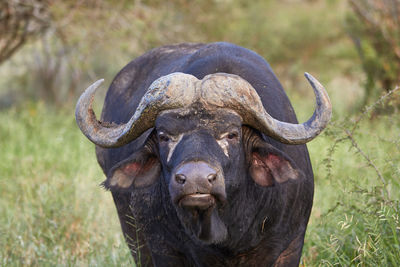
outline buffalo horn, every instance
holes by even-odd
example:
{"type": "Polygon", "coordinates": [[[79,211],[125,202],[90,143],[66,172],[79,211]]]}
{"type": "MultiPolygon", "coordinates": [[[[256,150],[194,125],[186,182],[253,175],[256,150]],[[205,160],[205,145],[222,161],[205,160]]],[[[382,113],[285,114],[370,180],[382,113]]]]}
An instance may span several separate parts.
{"type": "Polygon", "coordinates": [[[203,97],[204,104],[213,105],[233,109],[242,116],[243,123],[253,127],[283,143],[290,144],[304,144],[316,137],[327,125],[330,121],[332,109],[329,97],[325,89],[314,77],[307,73],[304,74],[313,88],[316,98],[316,108],[313,115],[309,120],[302,124],[296,124],[280,121],[270,116],[264,108],[260,98],[255,89],[245,80],[235,75],[221,73],[209,75],[204,78],[201,92],[203,97]]]}
{"type": "Polygon", "coordinates": [[[306,122],[302,124],[294,124],[280,121],[273,118],[267,113],[256,90],[246,81],[237,75],[219,73],[208,75],[201,80],[191,75],[182,73],[173,73],[162,77],[153,82],[141,100],[134,114],[127,123],[118,125],[99,122],[92,109],[92,104],[95,91],[104,80],[100,80],[89,86],[79,99],[76,108],[76,120],[82,132],[94,143],[103,147],[119,147],[135,139],[148,129],[152,127],[158,114],[164,110],[184,108],[189,108],[192,103],[201,102],[206,109],[227,108],[235,111],[243,118],[243,123],[249,125],[274,138],[286,144],[303,144],[315,138],[327,125],[331,116],[331,103],[325,90],[319,82],[309,74],[304,74],[313,88],[316,96],[316,108],[312,117],[306,122]]]}
{"type": "Polygon", "coordinates": [[[194,97],[195,89],[194,87],[197,80],[194,76],[181,73],[174,73],[161,77],[153,82],[141,100],[134,114],[127,123],[118,125],[115,124],[103,123],[97,120],[92,108],[92,104],[96,90],[103,80],[99,80],[87,88],[77,102],[75,115],[78,126],[87,138],[95,144],[106,148],[119,147],[130,142],[139,136],[148,129],[154,126],[154,122],[158,114],[164,110],[186,107],[190,104],[194,97]]]}

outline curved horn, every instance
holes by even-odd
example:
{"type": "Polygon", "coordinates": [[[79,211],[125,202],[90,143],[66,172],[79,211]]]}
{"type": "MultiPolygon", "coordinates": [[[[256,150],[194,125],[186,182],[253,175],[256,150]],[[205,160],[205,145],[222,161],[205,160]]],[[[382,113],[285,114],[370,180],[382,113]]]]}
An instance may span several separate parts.
{"type": "Polygon", "coordinates": [[[243,122],[278,140],[283,143],[290,144],[303,144],[313,139],[326,127],[330,120],[332,111],[330,100],[327,93],[322,85],[313,77],[309,73],[304,73],[313,88],[316,98],[316,108],[312,117],[306,122],[302,124],[294,124],[280,121],[275,119],[268,114],[264,108],[260,98],[255,89],[246,81],[238,76],[229,74],[220,74],[207,75],[203,80],[202,90],[201,91],[203,104],[233,109],[242,116],[243,122]],[[218,90],[214,89],[218,86],[218,90]]]}
{"type": "Polygon", "coordinates": [[[95,91],[104,80],[100,80],[89,86],[79,99],[76,108],[76,120],[83,133],[94,143],[103,147],[119,147],[135,139],[148,129],[154,126],[155,119],[161,111],[171,109],[186,108],[197,101],[202,103],[205,108],[214,109],[216,107],[233,109],[242,116],[244,123],[249,125],[274,138],[286,144],[303,144],[315,138],[327,125],[331,117],[331,104],[328,96],[324,88],[317,80],[307,73],[304,74],[314,89],[317,105],[313,116],[306,122],[302,124],[295,124],[283,122],[272,118],[266,111],[257,92],[247,81],[236,75],[221,73],[209,75],[200,80],[191,75],[182,73],[173,73],[162,77],[153,82],[141,100],[134,114],[126,124],[117,125],[99,122],[92,109],[92,104],[95,91]]]}
{"type": "Polygon", "coordinates": [[[92,107],[95,91],[104,80],[99,80],[87,88],[77,102],[75,115],[78,126],[88,139],[97,145],[108,148],[121,146],[135,139],[148,129],[154,126],[154,122],[158,113],[164,110],[186,107],[194,101],[195,93],[195,82],[197,79],[191,75],[180,73],[173,73],[162,77],[153,82],[141,100],[134,114],[128,122],[124,124],[117,125],[98,121],[92,107]]]}

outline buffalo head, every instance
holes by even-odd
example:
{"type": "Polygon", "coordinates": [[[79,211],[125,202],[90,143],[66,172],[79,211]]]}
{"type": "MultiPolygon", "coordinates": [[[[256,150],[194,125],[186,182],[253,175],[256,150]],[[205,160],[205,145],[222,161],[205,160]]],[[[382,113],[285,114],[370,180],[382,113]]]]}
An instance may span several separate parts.
{"type": "MultiPolygon", "coordinates": [[[[231,209],[243,206],[235,204],[242,199],[237,199],[238,191],[251,191],[255,186],[260,188],[271,187],[302,178],[302,173],[287,155],[267,142],[264,136],[268,136],[287,144],[304,144],[318,135],[328,123],[331,115],[331,106],[326,91],[311,75],[305,74],[315,91],[317,105],[314,114],[308,121],[302,124],[291,124],[274,119],[265,110],[259,96],[251,85],[239,76],[221,73],[209,75],[200,80],[190,74],[172,73],[153,82],[142,99],[135,113],[127,123],[119,125],[107,124],[97,121],[91,106],[94,94],[101,81],[96,82],[85,91],[77,103],[76,118],[81,131],[94,143],[103,147],[119,147],[131,142],[146,132],[147,138],[142,148],[112,168],[104,185],[111,190],[132,190],[149,186],[160,179],[166,191],[180,221],[189,235],[208,244],[220,244],[225,242],[238,217],[231,209]],[[248,178],[253,182],[249,186],[248,178]]],[[[250,225],[236,223],[236,230],[241,231],[250,225]]]]}

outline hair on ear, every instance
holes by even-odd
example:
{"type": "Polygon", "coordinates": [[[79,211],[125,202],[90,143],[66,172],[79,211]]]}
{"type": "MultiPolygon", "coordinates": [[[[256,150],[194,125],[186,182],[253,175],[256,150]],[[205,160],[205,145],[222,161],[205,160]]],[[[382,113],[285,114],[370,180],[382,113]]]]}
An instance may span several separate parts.
{"type": "Polygon", "coordinates": [[[132,187],[136,188],[140,188],[148,186],[152,184],[159,178],[161,171],[161,166],[157,157],[147,152],[139,151],[134,153],[131,157],[123,161],[112,168],[107,176],[107,178],[103,185],[106,189],[113,191],[117,191],[121,190],[123,191],[131,189],[132,187]]]}
{"type": "Polygon", "coordinates": [[[161,173],[161,165],[154,147],[154,136],[152,134],[147,137],[145,142],[141,145],[139,149],[133,153],[130,157],[118,163],[111,169],[107,175],[107,179],[102,184],[102,186],[107,189],[113,191],[127,191],[133,188],[141,188],[149,186],[158,180],[161,173]]]}
{"type": "Polygon", "coordinates": [[[299,170],[293,161],[282,151],[265,142],[258,134],[255,133],[248,137],[249,151],[248,155],[249,169],[249,173],[256,184],[266,187],[275,185],[277,183],[283,183],[289,180],[295,180],[299,178],[303,175],[301,170],[299,170]]]}

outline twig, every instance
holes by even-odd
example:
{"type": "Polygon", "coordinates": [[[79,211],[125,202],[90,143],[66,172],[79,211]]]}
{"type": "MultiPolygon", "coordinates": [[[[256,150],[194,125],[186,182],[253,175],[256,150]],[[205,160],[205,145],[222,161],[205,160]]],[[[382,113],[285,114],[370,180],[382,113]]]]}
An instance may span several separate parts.
{"type": "Polygon", "coordinates": [[[363,18],[364,21],[375,27],[379,27],[379,23],[378,22],[368,11],[368,9],[374,9],[367,4],[367,8],[362,7],[362,5],[358,3],[360,2],[354,0],[350,0],[349,2],[351,6],[356,13],[359,17],[363,18]]]}
{"type": "Polygon", "coordinates": [[[352,136],[354,133],[354,132],[358,125],[361,120],[373,109],[379,104],[380,104],[387,98],[397,91],[400,90],[400,86],[397,86],[397,87],[383,95],[376,101],[371,105],[365,108],[363,112],[356,120],[353,127],[350,132],[352,136]]]}
{"type": "Polygon", "coordinates": [[[352,133],[347,129],[344,129],[345,132],[348,138],[351,142],[353,147],[355,147],[359,154],[363,156],[369,165],[370,166],[374,168],[379,178],[383,184],[383,186],[385,190],[385,192],[388,198],[390,198],[389,193],[386,186],[387,186],[387,183],[383,176],[377,167],[367,155],[361,149],[353,137],[352,133]]]}

